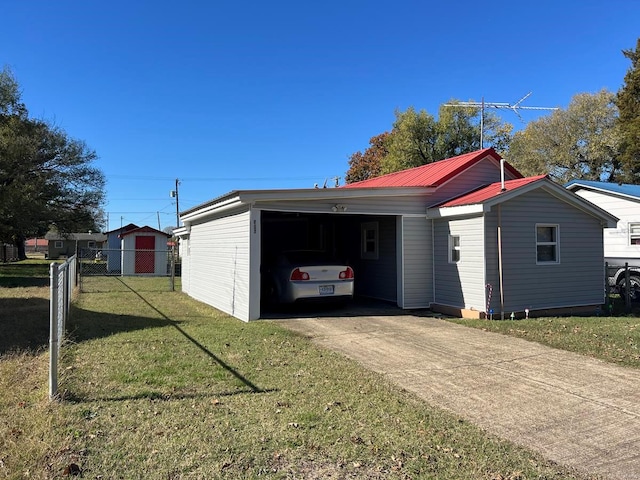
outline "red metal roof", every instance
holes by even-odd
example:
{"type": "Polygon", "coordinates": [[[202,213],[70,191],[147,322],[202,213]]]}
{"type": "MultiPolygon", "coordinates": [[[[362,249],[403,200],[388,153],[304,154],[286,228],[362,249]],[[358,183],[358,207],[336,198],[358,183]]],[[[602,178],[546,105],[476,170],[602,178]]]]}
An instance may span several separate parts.
{"type": "MultiPolygon", "coordinates": [[[[487,148],[417,167],[345,185],[341,188],[397,187],[437,187],[485,158],[490,157],[499,162],[501,158],[493,148],[487,148]]],[[[505,169],[509,171],[511,175],[517,178],[523,177],[517,170],[505,162],[505,169]]]]}
{"type": "MultiPolygon", "coordinates": [[[[503,193],[501,182],[496,182],[469,193],[453,199],[439,205],[435,208],[459,206],[468,205],[479,204],[498,196],[503,193]]],[[[527,185],[541,180],[547,178],[547,175],[538,175],[540,176],[528,177],[505,181],[505,191],[512,191],[527,185]]]]}

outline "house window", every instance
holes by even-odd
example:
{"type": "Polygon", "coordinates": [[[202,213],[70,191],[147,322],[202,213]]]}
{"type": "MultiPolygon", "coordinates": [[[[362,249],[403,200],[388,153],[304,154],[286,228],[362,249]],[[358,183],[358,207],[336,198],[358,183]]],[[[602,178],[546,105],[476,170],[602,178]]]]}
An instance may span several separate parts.
{"type": "Polygon", "coordinates": [[[94,249],[96,248],[96,244],[95,241],[88,241],[88,248],[90,249],[94,249]]]}
{"type": "Polygon", "coordinates": [[[63,248],[63,241],[59,240],[56,240],[54,243],[54,248],[59,249],[63,248]]]}
{"type": "Polygon", "coordinates": [[[536,241],[537,263],[542,264],[555,263],[559,263],[559,254],[558,225],[552,225],[538,224],[536,227],[536,241]]]}
{"type": "Polygon", "coordinates": [[[378,239],[378,222],[369,222],[361,224],[361,259],[378,259],[379,254],[378,239]]]}
{"type": "Polygon", "coordinates": [[[456,263],[460,261],[460,236],[456,235],[449,235],[449,263],[456,263]]]}
{"type": "Polygon", "coordinates": [[[640,223],[630,223],[629,226],[629,237],[630,245],[640,245],[640,223]]]}

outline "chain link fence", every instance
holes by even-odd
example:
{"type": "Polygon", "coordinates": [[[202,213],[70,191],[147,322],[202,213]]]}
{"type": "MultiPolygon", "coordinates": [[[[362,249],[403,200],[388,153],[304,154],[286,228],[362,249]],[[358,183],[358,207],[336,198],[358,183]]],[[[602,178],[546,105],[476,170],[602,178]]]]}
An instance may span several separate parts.
{"type": "Polygon", "coordinates": [[[80,290],[84,292],[113,291],[113,282],[106,281],[104,277],[116,277],[141,278],[138,282],[141,286],[146,285],[153,290],[162,289],[168,291],[173,291],[177,289],[181,273],[179,258],[175,249],[152,250],[140,249],[135,250],[115,249],[95,249],[83,249],[79,253],[80,290]]]}
{"type": "Polygon", "coordinates": [[[60,353],[60,349],[65,333],[65,328],[69,313],[73,291],[78,284],[77,279],[77,257],[75,254],[62,264],[51,263],[50,268],[50,334],[49,338],[50,350],[49,387],[49,393],[51,400],[57,396],[58,388],[58,361],[60,353]]]}

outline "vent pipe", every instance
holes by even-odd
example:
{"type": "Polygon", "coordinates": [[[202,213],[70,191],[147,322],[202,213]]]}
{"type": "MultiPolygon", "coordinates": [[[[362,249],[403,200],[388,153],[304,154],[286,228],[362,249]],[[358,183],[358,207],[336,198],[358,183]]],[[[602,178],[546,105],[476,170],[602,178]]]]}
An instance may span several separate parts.
{"type": "Polygon", "coordinates": [[[505,185],[505,178],[504,165],[505,161],[502,157],[500,160],[500,166],[501,186],[501,192],[503,192],[506,190],[505,185]]]}

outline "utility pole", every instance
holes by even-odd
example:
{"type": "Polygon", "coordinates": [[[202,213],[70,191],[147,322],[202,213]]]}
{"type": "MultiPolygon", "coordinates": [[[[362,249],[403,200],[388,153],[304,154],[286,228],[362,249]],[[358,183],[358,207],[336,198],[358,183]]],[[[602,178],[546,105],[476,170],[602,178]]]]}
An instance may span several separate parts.
{"type": "Polygon", "coordinates": [[[171,197],[175,197],[176,201],[176,228],[180,227],[179,226],[179,195],[178,191],[179,183],[179,179],[176,178],[175,183],[175,190],[171,191],[170,194],[171,197]]]}
{"type": "Polygon", "coordinates": [[[481,112],[480,123],[480,149],[484,148],[484,113],[486,108],[503,109],[511,110],[524,122],[518,110],[558,110],[558,107],[536,107],[522,106],[521,103],[533,93],[530,92],[513,104],[502,102],[485,102],[484,97],[483,96],[481,102],[475,102],[471,101],[467,102],[460,102],[452,104],[444,104],[445,107],[472,108],[480,108],[481,112]]]}

